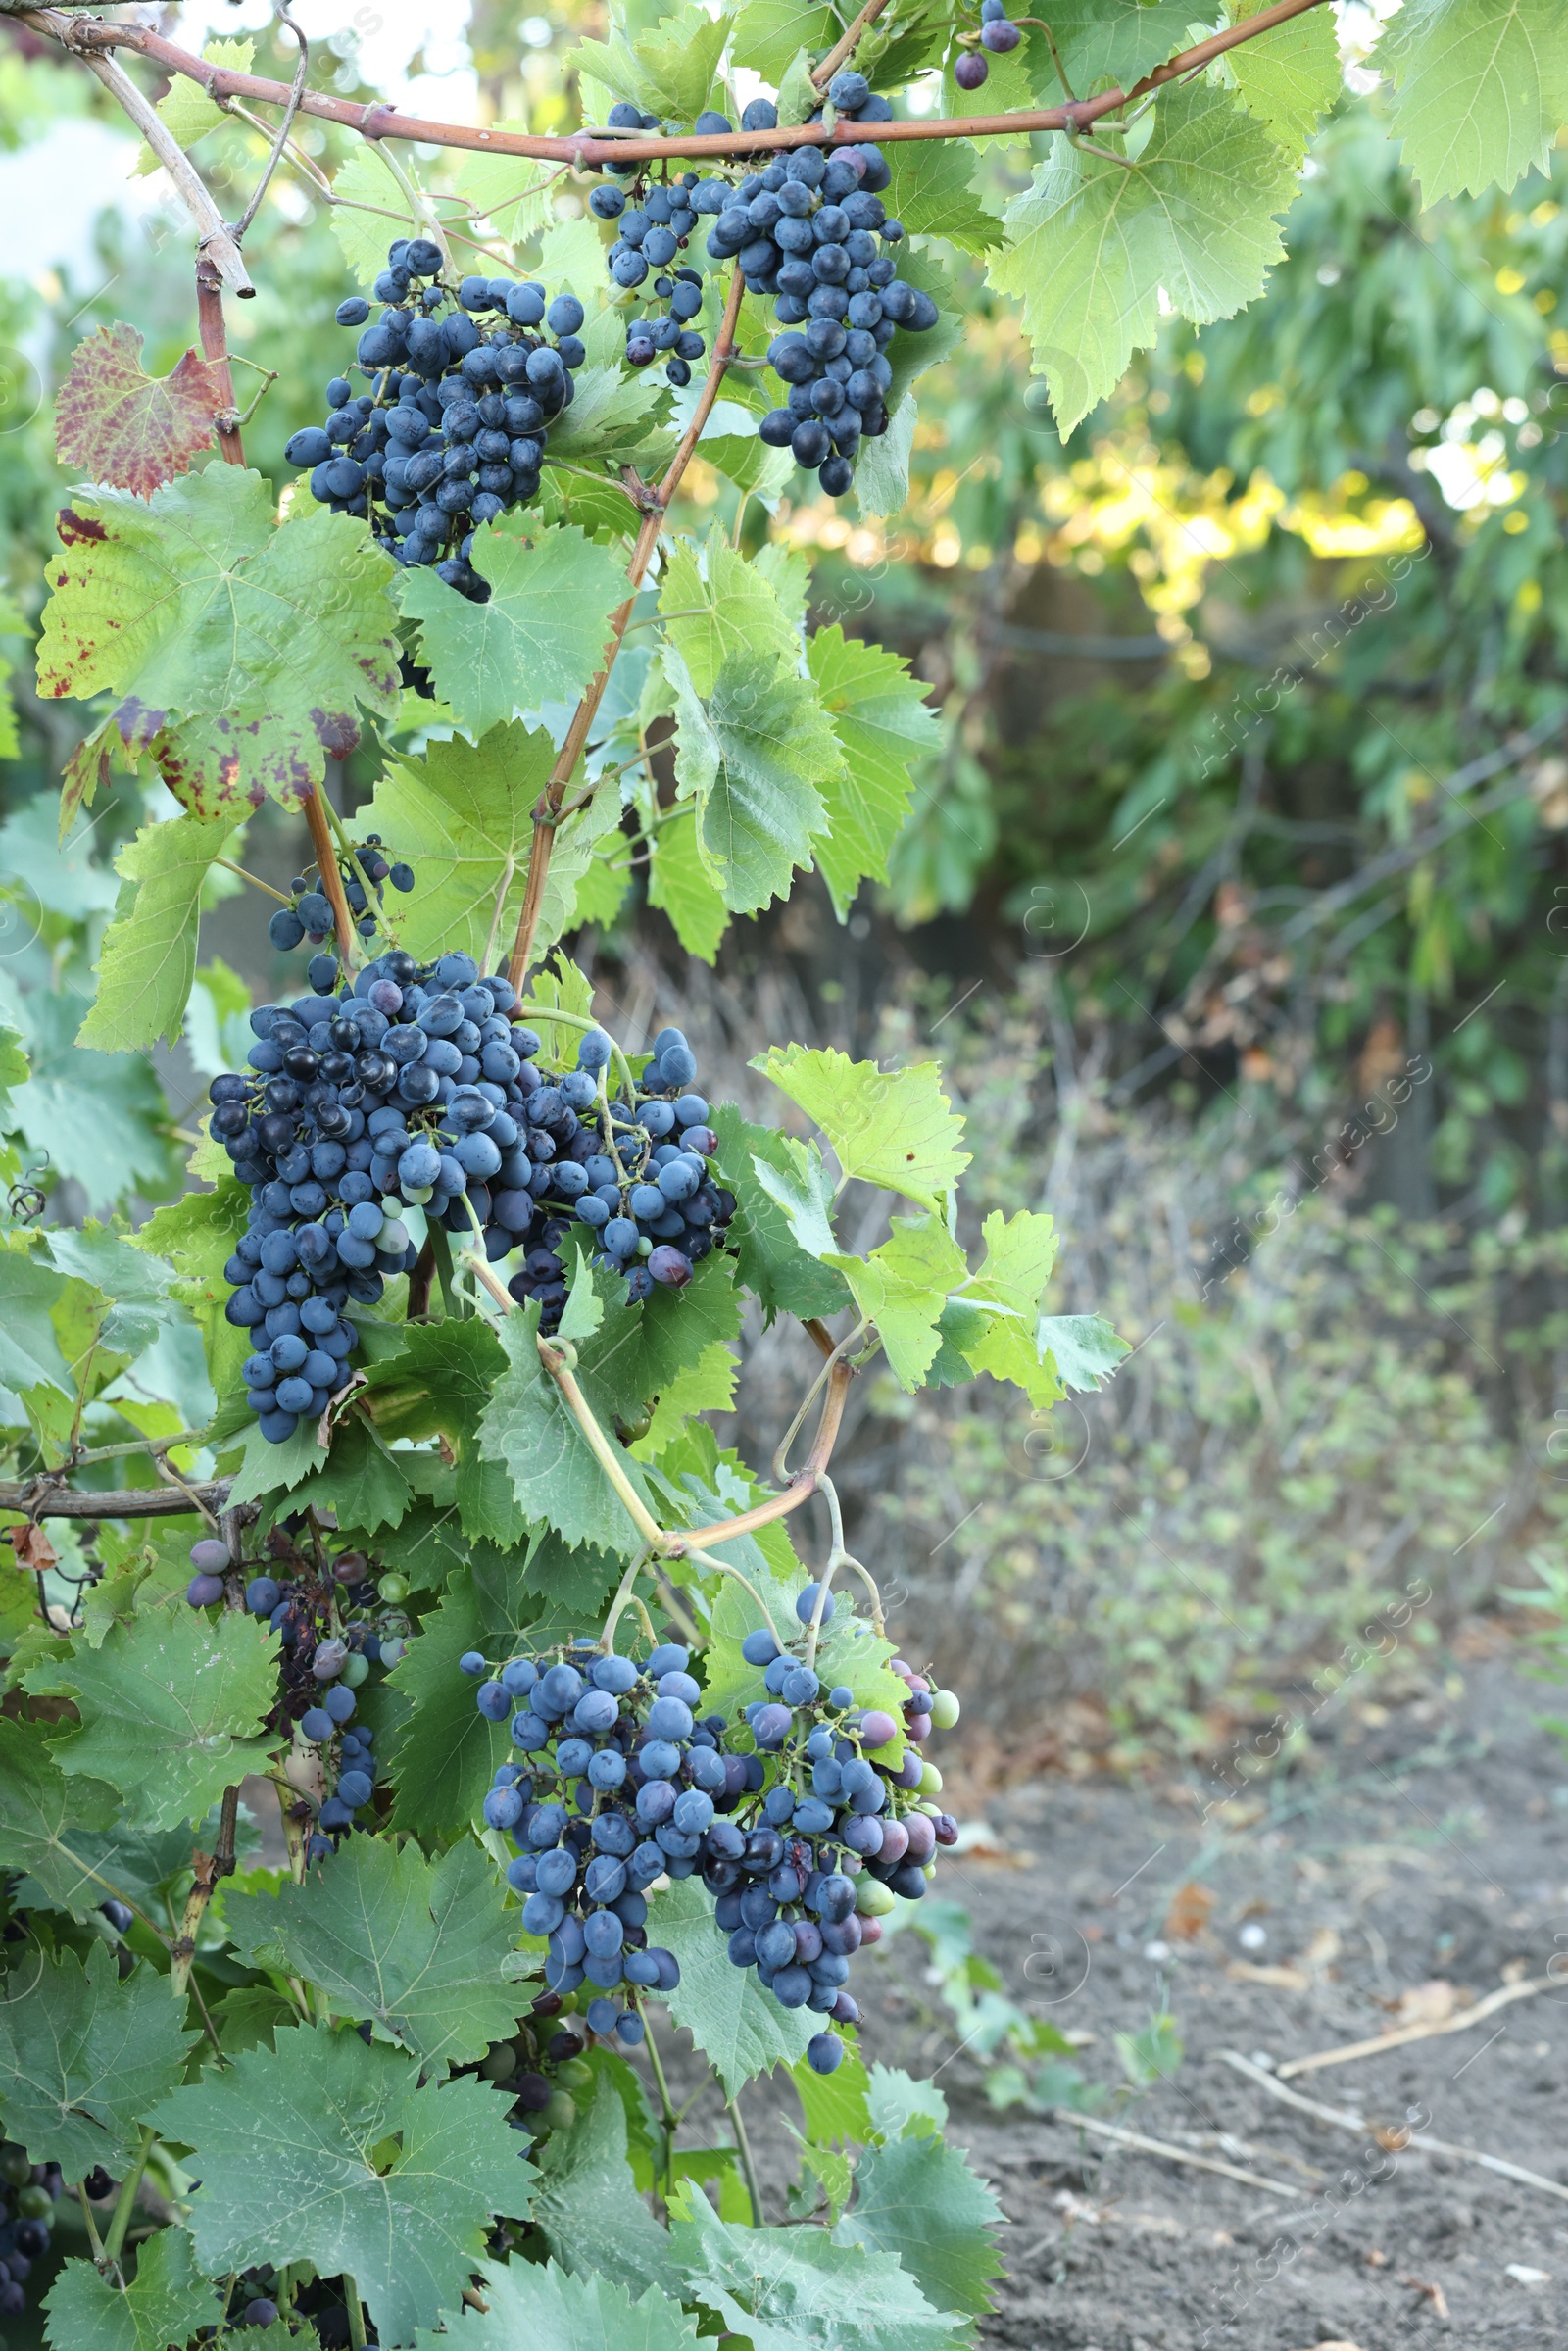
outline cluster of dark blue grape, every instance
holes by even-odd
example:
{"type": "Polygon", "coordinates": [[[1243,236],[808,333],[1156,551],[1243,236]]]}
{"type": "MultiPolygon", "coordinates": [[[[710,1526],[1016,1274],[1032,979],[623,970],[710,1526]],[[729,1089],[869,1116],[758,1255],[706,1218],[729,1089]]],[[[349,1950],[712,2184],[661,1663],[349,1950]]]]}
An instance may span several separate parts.
{"type": "Polygon", "coordinates": [[[722,1716],[699,1724],[693,1712],[702,1692],[687,1671],[690,1653],[677,1643],[656,1648],[641,1668],[625,1656],[602,1653],[589,1639],[559,1655],[512,1659],[493,1675],[481,1652],[469,1652],[459,1661],[463,1673],[481,1680],[475,1703],[487,1721],[511,1720],[512,1740],[525,1761],[501,1765],[482,1810],[488,1827],[511,1835],[517,1851],[507,1881],[521,1897],[524,1931],[547,1939],[546,1984],[564,1997],[585,1984],[595,1987],[583,2013],[590,2031],[632,2046],[646,2031],[637,2010],[610,1996],[624,1989],[671,1991],[680,1980],[673,1954],[648,1944],[646,1887],[662,1875],[689,1876],[719,1802],[744,1784],[744,1766],[717,1753],[722,1716]]]}
{"type": "MultiPolygon", "coordinates": [[[[789,331],[775,338],[767,355],[774,371],[788,386],[787,404],[763,416],[759,433],[768,446],[788,447],[801,466],[817,472],[824,492],[837,498],[850,488],[860,443],[887,431],[892,367],[886,353],[900,327],[919,334],[934,325],[939,313],[928,295],[899,277],[893,250],[905,237],[901,222],[889,219],[879,191],[890,183],[890,168],[877,146],[860,142],[826,154],[816,147],[800,148],[734,184],[718,178],[700,182],[691,193],[695,210],[716,215],[707,247],[713,259],[735,258],[749,289],[775,296],[774,317],[789,331]]],[[[872,93],[863,73],[846,70],[831,81],[827,97],[845,120],[890,120],[889,102],[872,93]]]]}
{"type": "MultiPolygon", "coordinates": [[[[758,1756],[768,1759],[755,1820],[741,1851],[704,1866],[733,1965],[757,1970],[760,1982],[784,2007],[823,2011],[839,2024],[858,2020],[858,2007],[846,1987],[853,1953],[881,1936],[880,1919],[898,1897],[921,1899],[938,1845],[956,1840],[957,1824],[931,1801],[941,1790],[941,1775],[918,1752],[939,1706],[944,1728],[957,1721],[957,1700],[936,1692],[901,1659],[893,1662],[910,1690],[902,1725],[882,1709],[859,1709],[846,1685],[823,1690],[817,1673],[764,1626],[755,1629],[742,1643],[747,1662],[763,1668],[767,1696],[749,1705],[745,1715],[758,1756]],[[906,1743],[901,1763],[884,1760],[903,1730],[906,1743]]],[[[843,2051],[835,2035],[814,2037],[808,2056],[818,2071],[833,2071],[843,2051]]],[[[796,1615],[803,1628],[811,1622],[819,1592],[812,1583],[797,1596],[796,1615]]],[[[823,1601],[822,1623],[834,1614],[832,1592],[823,1601]]]]}
{"type": "MultiPolygon", "coordinates": [[[[1021,29],[1009,18],[1007,0],[981,0],[979,41],[983,49],[998,55],[1009,53],[1018,46],[1022,38],[1021,29]]],[[[955,80],[961,89],[971,92],[984,85],[989,73],[988,59],[973,48],[960,53],[954,65],[955,80]]]]}
{"type": "MultiPolygon", "coordinates": [[[[374,1578],[363,1553],[345,1550],[330,1563],[308,1559],[292,1540],[306,1522],[285,1518],[269,1535],[270,1556],[243,1584],[246,1612],[265,1621],[279,1640],[279,1692],[270,1720],[280,1734],[296,1725],[300,1739],[316,1750],[330,1785],[308,1845],[308,1859],[321,1861],[373,1798],[376,1774],[371,1728],[354,1723],[358,1691],[376,1666],[389,1671],[402,1655],[411,1625],[400,1607],[408,1592],[407,1579],[391,1571],[374,1578]]],[[[191,1546],[192,1576],[185,1594],[192,1607],[207,1608],[226,1600],[228,1575],[245,1572],[221,1539],[206,1536],[191,1546]]]]}
{"type": "Polygon", "coordinates": [[[538,1299],[543,1330],[555,1330],[566,1298],[567,1269],[559,1251],[575,1227],[593,1240],[592,1264],[626,1278],[628,1304],[640,1303],[659,1286],[681,1290],[697,1265],[719,1243],[736,1210],[735,1197],[713,1181],[707,1164],[718,1147],[706,1100],[690,1090],[698,1067],[683,1033],[670,1027],[661,1031],[629,1100],[608,1096],[609,1040],[596,1030],[582,1037],[578,1069],[530,1097],[528,1148],[538,1163],[530,1180],[546,1215],[541,1240],[508,1287],[516,1300],[538,1299]]]}
{"type": "MultiPolygon", "coordinates": [[[[54,2208],[63,2193],[64,2181],[59,2164],[31,2164],[25,2149],[10,2142],[0,2146],[0,2317],[19,2318],[26,2308],[24,2286],[34,2263],[49,2251],[54,2208]]],[[[97,2170],[85,2181],[88,2196],[102,2198],[112,2183],[97,2170]]]]}
{"type": "MultiPolygon", "coordinates": [[[[352,857],[345,853],[337,860],[346,898],[361,937],[371,938],[379,927],[378,910],[388,880],[399,893],[411,892],[416,881],[412,866],[389,856],[379,835],[370,833],[352,857]],[[372,906],[365,884],[368,883],[377,905],[372,906]]],[[[268,935],[273,948],[287,954],[307,939],[319,951],[334,928],[333,908],[322,887],[302,875],[291,880],[289,905],[280,906],[270,919],[268,935]]],[[[330,955],[318,955],[307,969],[313,987],[331,988],[337,980],[337,963],[330,955]]]]}
{"type": "MultiPolygon", "coordinates": [[[[507,1871],[528,1932],[547,1937],[546,1985],[565,1997],[593,1985],[585,2015],[591,2031],[636,2043],[643,2022],[609,1996],[622,1984],[668,1991],[679,1978],[671,1955],[646,1948],[647,1889],[658,1878],[703,1877],[735,1965],[756,1969],[762,1984],[786,2008],[808,2007],[837,2025],[857,2023],[860,2011],[845,1986],[854,1951],[877,1939],[896,1896],[923,1896],[937,1845],[955,1841],[957,1826],[932,1804],[942,1779],[918,1751],[930,1729],[957,1721],[957,1701],[896,1659],[909,1691],[902,1726],[889,1713],[858,1708],[847,1685],[823,1690],[817,1673],[762,1627],[743,1643],[748,1662],[764,1668],[769,1696],[748,1707],[743,1728],[719,1713],[698,1714],[704,1695],[685,1646],[662,1644],[640,1665],[582,1639],[552,1657],[522,1657],[494,1670],[479,1651],[464,1656],[460,1670],[481,1680],[476,1705],[490,1722],[512,1721],[512,1740],[525,1760],[500,1766],[483,1809],[487,1826],[511,1835],[519,1854],[507,1871]],[[876,1761],[904,1730],[906,1749],[898,1767],[876,1761]]],[[[826,2029],[808,2045],[812,2068],[827,2074],[842,2060],[842,2040],[826,2029]]],[[[802,1627],[810,1623],[818,1588],[809,1584],[796,1602],[802,1627]]]]}
{"type": "Polygon", "coordinates": [[[440,579],[473,601],[487,601],[490,585],[471,565],[473,528],[537,497],[550,423],[574,398],[573,374],[587,356],[578,332],[585,313],[575,297],[514,278],[466,275],[455,290],[440,279],[444,256],[429,238],[396,240],[373,292],[385,307],[372,324],[367,300],[350,296],[336,310],[339,324],[361,328],[355,365],[372,388],[356,396],[347,374],[330,380],[326,422],[299,430],[286,445],[290,463],[310,469],[311,494],[333,510],[367,517],[380,545],[400,565],[434,565],[440,579]]]}

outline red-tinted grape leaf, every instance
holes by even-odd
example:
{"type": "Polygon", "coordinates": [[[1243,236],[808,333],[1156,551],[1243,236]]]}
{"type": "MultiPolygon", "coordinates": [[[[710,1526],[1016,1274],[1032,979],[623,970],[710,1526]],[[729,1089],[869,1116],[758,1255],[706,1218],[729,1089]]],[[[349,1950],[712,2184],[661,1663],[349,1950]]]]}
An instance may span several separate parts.
{"type": "Polygon", "coordinates": [[[93,481],[127,489],[142,498],[186,469],[212,443],[213,418],[227,404],[220,373],[189,349],[167,378],[148,375],[141,364],[142,336],[133,326],[118,320],[79,345],[57,399],[57,453],[62,463],[82,468],[93,481]]]}

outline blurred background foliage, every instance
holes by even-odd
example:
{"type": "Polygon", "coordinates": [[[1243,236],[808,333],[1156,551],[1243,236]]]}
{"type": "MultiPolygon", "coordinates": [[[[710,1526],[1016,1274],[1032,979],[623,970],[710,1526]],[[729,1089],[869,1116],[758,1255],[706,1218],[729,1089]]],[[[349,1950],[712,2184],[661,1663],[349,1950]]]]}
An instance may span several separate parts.
{"type": "MultiPolygon", "coordinates": [[[[908,507],[884,519],[786,495],[768,512],[695,463],[679,518],[786,542],[811,563],[814,614],[909,656],[943,723],[885,888],[867,890],[841,930],[818,885],[727,937],[710,973],[633,888],[612,925],[578,940],[608,1019],[632,1032],[679,1013],[744,1100],[758,1040],[790,1035],[866,1054],[941,1053],[972,1119],[985,1205],[1049,1205],[1064,1231],[1058,1310],[1108,1312],[1138,1351],[1109,1390],[1014,1426],[993,1392],[909,1405],[889,1389],[864,1396],[848,1488],[865,1555],[898,1585],[909,1643],[964,1611],[975,1671],[1057,1702],[1041,1761],[1169,1739],[1200,1747],[1277,1706],[1416,1587],[1430,1590],[1396,1645],[1403,1672],[1518,1576],[1521,1552],[1559,1524],[1568,1402],[1564,1215],[1568,1171],[1567,305],[1562,304],[1568,157],[1507,195],[1417,212],[1381,119],[1373,16],[1343,14],[1347,93],[1310,153],[1268,298],[1200,333],[1179,323],[1062,448],[1015,323],[967,254],[939,246],[968,325],[952,358],[923,379],[908,507]]],[[[204,920],[202,976],[181,1049],[144,1063],[76,1049],[122,844],[161,798],[126,778],[57,847],[55,788],[83,719],[35,700],[29,655],[65,476],[53,461],[48,399],[83,334],[124,317],[166,372],[192,337],[186,229],[96,88],[24,26],[0,31],[0,176],[113,159],[101,208],[74,244],[0,275],[0,637],[12,702],[0,734],[0,1018],[19,1033],[33,1073],[4,1098],[17,1167],[37,1169],[54,1218],[146,1210],[180,1190],[195,1102],[275,977],[263,902],[222,876],[204,920]]],[[[321,185],[360,142],[308,121],[248,239],[257,300],[229,306],[232,347],[276,376],[245,430],[249,459],[282,486],[281,449],[336,363],[343,262],[321,185]]],[[[557,129],[578,119],[562,56],[602,12],[480,0],[407,64],[422,108],[557,129]]],[[[195,150],[220,202],[237,212],[263,150],[255,129],[227,121],[195,150]]],[[[263,8],[165,10],[175,37],[249,32],[261,72],[285,69],[263,8]]],[[[793,1342],[759,1333],[734,1435],[761,1444],[793,1342]]],[[[360,37],[386,26],[365,10],[313,52],[318,83],[368,98],[360,37]]],[[[274,881],[296,869],[304,830],[270,808],[251,823],[244,861],[274,881]]],[[[987,151],[976,183],[993,207],[1027,176],[1024,143],[987,151]]],[[[351,809],[374,782],[363,752],[334,785],[351,809]]]]}

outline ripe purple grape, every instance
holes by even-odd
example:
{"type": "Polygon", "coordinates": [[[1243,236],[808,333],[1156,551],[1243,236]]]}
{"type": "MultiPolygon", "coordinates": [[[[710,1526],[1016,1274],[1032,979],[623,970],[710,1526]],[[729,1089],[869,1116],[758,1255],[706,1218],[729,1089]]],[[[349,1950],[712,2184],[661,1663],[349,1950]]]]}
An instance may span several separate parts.
{"type": "Polygon", "coordinates": [[[971,92],[981,87],[989,76],[989,66],[986,58],[973,51],[964,51],[954,64],[955,80],[960,89],[971,92]]]}

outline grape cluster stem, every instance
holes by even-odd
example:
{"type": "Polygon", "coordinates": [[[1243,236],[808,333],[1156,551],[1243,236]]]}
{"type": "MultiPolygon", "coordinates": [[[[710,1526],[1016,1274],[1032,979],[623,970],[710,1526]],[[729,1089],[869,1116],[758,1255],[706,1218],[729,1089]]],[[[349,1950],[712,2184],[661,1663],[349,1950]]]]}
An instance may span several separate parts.
{"type": "Polygon", "coordinates": [[[630,592],[612,618],[604,661],[577,708],[545,789],[533,811],[534,833],[528,876],[507,975],[520,993],[530,964],[557,824],[564,802],[601,704],[634,610],[635,601],[658,545],[669,508],[707,423],[734,352],[734,339],[745,290],[740,270],[736,267],[705,382],[691,421],[644,515],[628,567],[630,592]]]}
{"type": "Polygon", "coordinates": [[[219,1880],[234,1872],[238,1788],[237,1784],[222,1790],[217,1845],[212,1855],[194,1852],[194,1882],[186,1902],[178,1935],[171,1946],[171,1984],[175,1998],[182,1996],[189,1986],[198,1932],[219,1880]]]}

